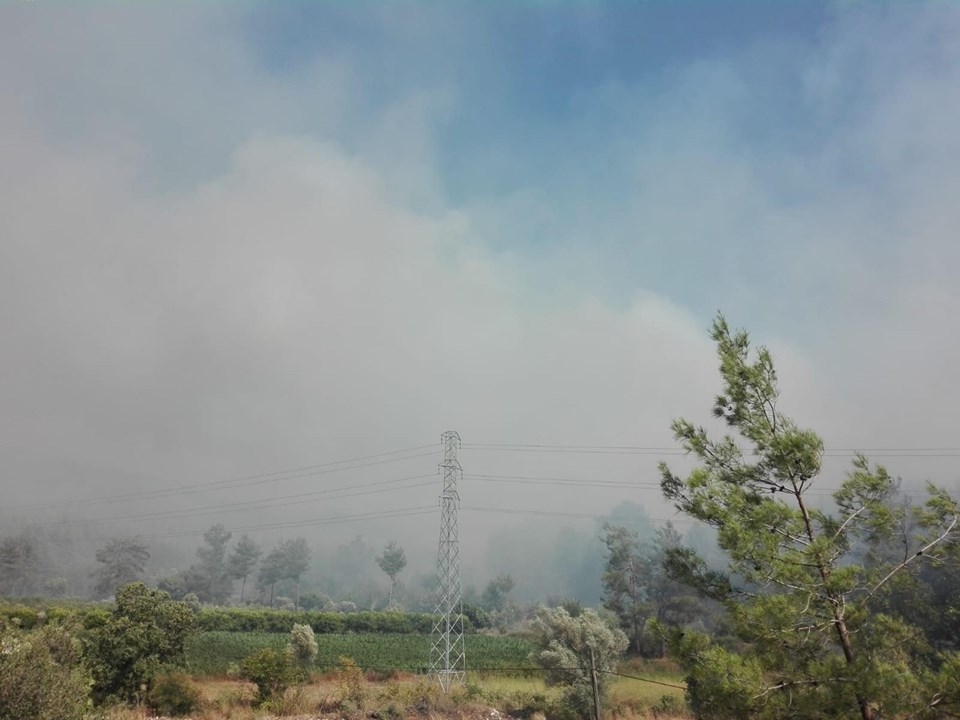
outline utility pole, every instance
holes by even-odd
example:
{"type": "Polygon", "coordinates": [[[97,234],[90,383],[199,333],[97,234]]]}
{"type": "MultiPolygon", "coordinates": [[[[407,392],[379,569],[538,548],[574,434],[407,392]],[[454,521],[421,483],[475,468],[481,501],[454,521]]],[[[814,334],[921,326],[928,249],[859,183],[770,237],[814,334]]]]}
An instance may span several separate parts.
{"type": "Polygon", "coordinates": [[[464,631],[462,617],[462,592],[458,529],[459,499],[457,484],[463,473],[457,456],[461,441],[457,432],[449,431],[442,434],[443,460],[438,468],[443,482],[440,498],[441,516],[437,572],[438,580],[437,599],[431,656],[431,672],[436,674],[444,694],[448,692],[453,683],[464,683],[465,671],[464,631]]]}
{"type": "Polygon", "coordinates": [[[591,677],[594,701],[595,713],[595,720],[601,720],[601,703],[597,673],[594,650],[593,646],[590,646],[591,677]]]}

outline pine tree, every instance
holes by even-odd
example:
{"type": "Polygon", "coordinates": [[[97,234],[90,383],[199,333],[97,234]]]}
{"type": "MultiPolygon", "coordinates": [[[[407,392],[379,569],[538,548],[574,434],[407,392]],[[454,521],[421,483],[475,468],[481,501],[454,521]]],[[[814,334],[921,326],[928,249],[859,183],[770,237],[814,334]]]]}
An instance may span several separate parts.
{"type": "Polygon", "coordinates": [[[745,650],[740,655],[713,645],[694,633],[674,636],[674,649],[690,674],[689,697],[697,716],[718,718],[847,717],[858,713],[864,720],[907,715],[933,717],[933,708],[960,701],[960,687],[942,674],[960,668],[960,656],[942,656],[940,673],[918,664],[919,629],[877,611],[877,597],[897,575],[928,560],[943,560],[957,535],[959,505],[945,491],[930,484],[924,507],[906,508],[895,500],[897,482],[886,470],[857,455],[847,476],[833,492],[832,509],[811,502],[810,493],[820,480],[824,444],[814,431],[802,428],[778,410],[779,390],[771,353],[762,347],[753,356],[746,332],[732,332],[722,316],[716,318],[712,330],[720,361],[723,389],[714,402],[713,414],[737,434],[713,440],[704,429],[682,419],[672,423],[675,437],[699,465],[684,480],[661,463],[662,489],[680,511],[716,528],[719,545],[729,558],[727,573],[713,571],[691,550],[676,547],[667,554],[671,572],[724,604],[745,650]],[[851,547],[895,534],[910,513],[919,532],[908,540],[915,543],[900,559],[865,567],[855,562],[851,547]]]}

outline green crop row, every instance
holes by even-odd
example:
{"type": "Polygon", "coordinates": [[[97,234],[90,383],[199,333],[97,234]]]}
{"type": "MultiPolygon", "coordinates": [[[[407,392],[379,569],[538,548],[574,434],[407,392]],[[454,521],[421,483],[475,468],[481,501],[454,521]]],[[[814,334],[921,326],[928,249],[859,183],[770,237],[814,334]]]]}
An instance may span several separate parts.
{"type": "Polygon", "coordinates": [[[370,611],[356,612],[288,611],[251,608],[204,608],[197,615],[197,629],[207,631],[286,633],[290,631],[295,623],[310,625],[316,634],[357,633],[422,634],[431,632],[435,616],[426,613],[374,612],[370,611]]]}
{"type": "MultiPolygon", "coordinates": [[[[328,633],[317,638],[319,650],[315,665],[318,671],[328,670],[336,667],[341,656],[352,657],[362,669],[380,671],[397,670],[415,673],[427,671],[432,640],[429,635],[366,633],[328,633]]],[[[209,631],[196,634],[189,639],[187,650],[188,667],[191,673],[200,676],[217,676],[226,674],[246,656],[264,647],[282,648],[290,641],[286,633],[236,632],[209,631]]],[[[508,636],[466,635],[465,642],[467,664],[470,669],[517,672],[531,666],[529,658],[532,647],[525,639],[508,636]]]]}
{"type": "MultiPolygon", "coordinates": [[[[295,623],[310,625],[316,634],[357,633],[414,634],[430,634],[435,616],[425,613],[383,612],[364,611],[356,612],[288,611],[263,608],[228,608],[212,607],[200,609],[196,616],[196,629],[206,631],[288,633],[295,623]]],[[[102,623],[109,614],[109,605],[100,604],[56,603],[37,605],[21,603],[5,603],[0,600],[0,626],[13,625],[29,630],[44,620],[61,619],[67,617],[77,618],[82,625],[89,627],[102,623]]],[[[468,632],[473,630],[468,619],[464,617],[464,624],[468,632]]]]}

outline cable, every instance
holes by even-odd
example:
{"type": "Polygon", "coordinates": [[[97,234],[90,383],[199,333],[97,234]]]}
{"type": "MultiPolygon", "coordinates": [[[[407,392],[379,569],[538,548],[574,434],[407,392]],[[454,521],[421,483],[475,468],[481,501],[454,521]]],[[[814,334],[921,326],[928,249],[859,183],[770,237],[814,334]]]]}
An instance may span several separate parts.
{"type": "Polygon", "coordinates": [[[435,473],[373,482],[352,487],[342,487],[283,496],[261,500],[253,500],[234,503],[212,505],[184,510],[172,510],[90,519],[48,521],[45,525],[84,525],[108,522],[115,522],[134,519],[159,519],[171,517],[200,516],[240,510],[281,507],[304,502],[303,498],[312,497],[316,499],[340,499],[427,486],[435,484],[436,480],[395,487],[375,487],[393,483],[397,483],[429,477],[435,477],[435,473]],[[274,502],[278,500],[293,500],[290,502],[274,502]],[[355,490],[357,488],[375,488],[373,489],[355,490]],[[313,496],[331,496],[318,498],[313,496]],[[344,493],[336,495],[332,493],[344,493]]]}
{"type": "MultiPolygon", "coordinates": [[[[463,477],[484,482],[499,482],[523,484],[530,484],[551,485],[559,487],[606,487],[626,489],[654,489],[659,490],[661,486],[659,482],[635,481],[595,480],[588,480],[572,478],[563,478],[544,476],[521,476],[486,474],[471,474],[463,477]]],[[[829,495],[835,492],[839,488],[815,488],[817,489],[806,490],[804,494],[829,495]]]]}
{"type": "Polygon", "coordinates": [[[501,482],[525,484],[541,484],[610,487],[644,489],[642,488],[657,489],[661,488],[659,483],[640,481],[587,480],[572,478],[563,478],[544,476],[525,476],[486,474],[468,474],[463,478],[489,482],[501,482]]]}
{"type": "Polygon", "coordinates": [[[110,495],[76,500],[15,506],[7,506],[6,510],[16,510],[70,506],[81,504],[110,503],[119,502],[130,499],[143,499],[191,494],[204,491],[264,484],[319,475],[430,456],[435,453],[423,453],[394,458],[364,462],[375,458],[412,452],[435,446],[435,442],[431,444],[349,459],[242,477],[174,487],[110,495]]]}
{"type": "MultiPolygon", "coordinates": [[[[641,454],[686,455],[688,451],[675,447],[661,447],[626,445],[586,445],[501,443],[463,443],[462,448],[487,451],[581,453],[588,454],[641,454]]],[[[877,457],[960,457],[960,447],[900,448],[891,448],[875,447],[871,448],[826,448],[823,453],[827,457],[842,457],[851,456],[859,453],[872,454],[877,457]]]]}
{"type": "Polygon", "coordinates": [[[671,519],[627,517],[584,513],[538,510],[529,510],[510,508],[494,508],[466,506],[460,508],[465,511],[525,515],[532,515],[550,517],[561,517],[591,519],[616,520],[628,522],[638,522],[661,523],[670,522],[674,524],[693,524],[696,520],[684,518],[671,519]]]}
{"type": "MultiPolygon", "coordinates": [[[[329,516],[312,519],[255,525],[239,526],[228,528],[231,532],[240,531],[275,529],[313,525],[328,525],[359,520],[390,519],[396,517],[404,517],[431,513],[436,511],[436,506],[417,506],[419,507],[403,508],[387,511],[368,512],[349,515],[329,516]]],[[[205,530],[196,531],[180,531],[163,533],[141,534],[139,538],[191,537],[204,534],[205,530]]],[[[100,540],[107,540],[112,538],[100,538],[100,540]]]]}
{"type": "Polygon", "coordinates": [[[684,685],[680,685],[637,676],[629,675],[607,670],[597,669],[597,672],[613,676],[631,679],[672,688],[683,690],[688,688],[684,685]]]}

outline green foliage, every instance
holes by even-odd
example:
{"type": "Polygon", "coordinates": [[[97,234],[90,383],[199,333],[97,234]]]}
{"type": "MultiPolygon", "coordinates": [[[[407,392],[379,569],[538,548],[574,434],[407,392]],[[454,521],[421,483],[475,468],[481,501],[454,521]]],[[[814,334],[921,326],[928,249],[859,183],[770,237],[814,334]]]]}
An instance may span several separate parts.
{"type": "Polygon", "coordinates": [[[146,546],[139,538],[115,538],[102,548],[96,550],[96,561],[102,565],[95,573],[96,582],[95,589],[99,597],[104,598],[112,594],[123,585],[135,582],[143,576],[145,564],[151,558],[146,546]]]}
{"type": "Polygon", "coordinates": [[[627,632],[631,651],[639,653],[644,629],[653,609],[648,599],[650,594],[649,586],[654,576],[654,563],[650,553],[639,542],[637,532],[605,522],[603,528],[603,539],[607,549],[605,566],[602,578],[604,589],[604,607],[616,615],[623,630],[627,632]]]}
{"type": "Polygon", "coordinates": [[[201,693],[188,676],[181,674],[170,674],[157,677],[151,687],[145,699],[149,707],[161,715],[165,716],[180,717],[196,712],[201,709],[202,701],[201,693]]]}
{"type": "Polygon", "coordinates": [[[282,611],[263,608],[202,608],[197,616],[197,629],[209,631],[289,633],[296,623],[310,625],[316,634],[351,632],[366,633],[430,633],[433,627],[434,615],[423,613],[386,612],[369,611],[350,613],[307,611],[282,611]]]}
{"type": "Polygon", "coordinates": [[[193,613],[184,603],[173,600],[164,592],[146,587],[142,582],[125,585],[117,592],[115,609],[106,622],[87,633],[85,654],[94,678],[93,697],[95,702],[101,703],[113,700],[134,701],[141,697],[164,666],[182,663],[185,658],[185,645],[194,623],[193,613]]]}
{"type": "Polygon", "coordinates": [[[661,463],[662,489],[679,510],[715,528],[719,545],[728,558],[727,573],[712,570],[691,550],[674,546],[667,552],[667,564],[675,578],[688,582],[707,596],[723,602],[744,652],[738,655],[691,636],[673,646],[690,677],[689,700],[699,718],[811,716],[837,718],[859,714],[864,720],[920,711],[931,699],[929,670],[919,665],[923,635],[904,621],[878,612],[880,600],[895,577],[927,560],[942,562],[957,535],[958,505],[946,492],[930,486],[925,507],[911,509],[897,503],[895,478],[860,455],[834,495],[832,512],[810,504],[808,492],[819,480],[824,443],[813,431],[800,428],[777,409],[779,391],[772,356],[762,347],[753,356],[746,332],[732,332],[720,315],[711,330],[720,360],[723,389],[714,402],[713,414],[738,434],[712,440],[705,429],[682,419],[672,423],[676,439],[700,464],[684,480],[661,463]],[[902,558],[862,564],[852,549],[875,547],[896,535],[908,546],[902,558]]]}
{"type": "Polygon", "coordinates": [[[285,691],[295,680],[295,669],[289,653],[282,649],[268,648],[263,648],[242,659],[240,666],[240,673],[241,677],[257,685],[257,703],[261,704],[282,696],[285,691]]]}
{"type": "Polygon", "coordinates": [[[404,550],[395,541],[391,541],[384,549],[382,555],[376,558],[376,563],[385,574],[387,574],[390,580],[390,592],[388,600],[388,606],[392,605],[394,592],[397,581],[397,577],[402,570],[406,567],[407,563],[404,550]]]}
{"type": "Polygon", "coordinates": [[[182,602],[195,614],[199,613],[202,607],[200,599],[196,593],[190,592],[185,595],[182,599],[182,602]]]}
{"type": "Polygon", "coordinates": [[[187,574],[183,572],[179,572],[168,576],[161,577],[156,580],[156,589],[166,592],[175,600],[183,600],[190,592],[188,587],[187,574]]]}
{"type": "Polygon", "coordinates": [[[348,656],[340,656],[336,673],[338,701],[342,704],[349,703],[358,710],[363,710],[366,700],[366,691],[363,672],[356,662],[348,656]]]}
{"type": "Polygon", "coordinates": [[[489,581],[480,599],[481,605],[484,609],[490,612],[502,612],[506,606],[509,594],[515,586],[514,581],[510,575],[501,573],[489,581]]]}
{"type": "Polygon", "coordinates": [[[227,565],[228,572],[232,578],[241,580],[240,602],[243,602],[244,591],[247,578],[257,563],[262,553],[261,547],[247,535],[243,533],[228,560],[227,565]]]}
{"type": "Polygon", "coordinates": [[[274,590],[277,582],[284,579],[294,580],[297,584],[297,596],[295,607],[299,606],[299,582],[301,575],[309,568],[311,552],[303,537],[294,539],[288,539],[280,541],[263,560],[258,577],[258,581],[261,587],[270,589],[270,606],[274,601],[274,590]]]}
{"type": "Polygon", "coordinates": [[[0,720],[83,720],[89,707],[90,675],[82,664],[79,644],[69,631],[58,625],[48,625],[32,633],[8,631],[0,632],[0,720]]]}
{"type": "Polygon", "coordinates": [[[483,629],[491,626],[491,619],[489,613],[483,608],[475,604],[464,602],[462,606],[462,612],[469,625],[477,629],[483,629]]]}
{"type": "Polygon", "coordinates": [[[227,545],[232,535],[222,524],[215,524],[203,534],[203,542],[196,552],[199,561],[186,572],[186,582],[189,591],[196,594],[200,601],[215,604],[222,604],[230,597],[233,587],[233,579],[229,570],[227,560],[227,545]]]}
{"type": "Polygon", "coordinates": [[[7,536],[0,544],[0,595],[11,597],[30,595],[36,592],[40,586],[41,569],[43,564],[39,549],[36,542],[31,537],[25,535],[7,536]]]}
{"type": "Polygon", "coordinates": [[[305,624],[295,624],[290,634],[290,645],[294,659],[300,666],[306,668],[311,666],[315,660],[318,654],[318,645],[311,627],[305,624]]]}
{"type": "Polygon", "coordinates": [[[537,649],[530,656],[546,669],[545,679],[549,685],[563,685],[566,702],[583,715],[590,715],[593,710],[592,668],[596,669],[601,699],[606,697],[609,673],[615,672],[619,661],[628,644],[627,638],[619,628],[614,627],[592,609],[584,610],[578,617],[572,617],[562,608],[539,608],[534,630],[534,639],[537,649]]]}
{"type": "Polygon", "coordinates": [[[30,630],[40,623],[39,609],[18,603],[8,604],[0,605],[0,629],[6,626],[10,626],[26,630],[30,630]]]}
{"type": "MultiPolygon", "coordinates": [[[[351,656],[364,668],[394,668],[412,672],[426,671],[431,643],[430,635],[362,633],[325,634],[318,644],[318,654],[312,666],[317,670],[331,670],[336,668],[340,656],[351,656]]],[[[251,633],[205,632],[196,634],[189,639],[187,653],[189,667],[192,673],[199,676],[221,676],[227,673],[230,664],[238,662],[244,657],[262,648],[284,649],[291,636],[287,633],[251,633]]],[[[533,647],[530,642],[522,638],[506,636],[469,635],[464,639],[471,668],[496,670],[529,666],[528,658],[533,647]]]]}

